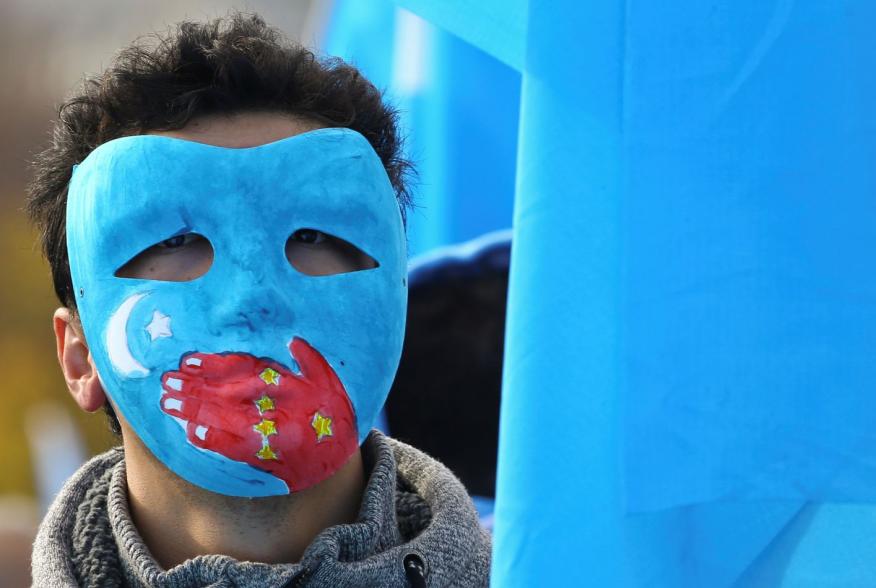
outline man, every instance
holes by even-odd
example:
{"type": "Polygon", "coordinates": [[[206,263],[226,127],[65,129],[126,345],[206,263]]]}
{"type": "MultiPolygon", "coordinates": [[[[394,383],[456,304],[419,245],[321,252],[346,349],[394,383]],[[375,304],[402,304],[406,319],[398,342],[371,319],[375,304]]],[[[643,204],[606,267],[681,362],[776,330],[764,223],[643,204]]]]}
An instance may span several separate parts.
{"type": "Polygon", "coordinates": [[[135,45],[123,51],[106,73],[91,80],[61,110],[52,146],[37,158],[28,209],[40,229],[61,307],[53,316],[59,361],[72,396],[85,411],[105,409],[121,431],[123,447],[86,463],[62,491],[43,523],[35,545],[33,570],[35,586],[479,586],[488,584],[490,543],[462,486],[447,469],[420,452],[370,430],[391,383],[401,349],[406,291],[404,218],[408,164],[401,157],[395,115],[370,83],[341,61],[320,61],[256,17],[235,16],[207,24],[185,23],[153,46],[135,45]]]}

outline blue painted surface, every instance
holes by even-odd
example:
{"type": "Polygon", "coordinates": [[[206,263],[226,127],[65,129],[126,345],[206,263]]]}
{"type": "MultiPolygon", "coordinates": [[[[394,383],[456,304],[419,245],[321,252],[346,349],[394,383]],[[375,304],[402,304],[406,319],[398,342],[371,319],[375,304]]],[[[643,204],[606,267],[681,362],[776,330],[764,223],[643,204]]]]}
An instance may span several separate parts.
{"type": "Polygon", "coordinates": [[[150,135],[121,138],[98,147],[74,172],[68,199],[67,233],[72,277],[81,319],[101,380],[116,406],[154,455],[180,476],[208,490],[230,495],[255,497],[287,493],[286,483],[270,474],[191,445],[182,426],[160,409],[161,374],[176,369],[182,356],[190,352],[247,354],[271,359],[297,371],[287,346],[294,336],[303,338],[324,356],[343,384],[355,411],[360,444],[369,432],[388,393],[401,354],[407,293],[405,240],[398,205],[381,161],[362,135],[346,129],[321,129],[253,148],[233,149],[150,135]],[[141,251],[175,235],[193,232],[205,236],[213,246],[213,263],[205,275],[186,283],[114,277],[116,271],[141,251]],[[325,276],[304,275],[292,267],[285,256],[286,241],[293,232],[306,227],[345,239],[378,261],[378,268],[325,276]],[[130,299],[137,302],[117,329],[124,340],[121,348],[146,370],[129,370],[111,356],[120,348],[109,344],[112,317],[130,299]],[[156,310],[169,318],[171,335],[152,340],[146,329],[156,310]]]}

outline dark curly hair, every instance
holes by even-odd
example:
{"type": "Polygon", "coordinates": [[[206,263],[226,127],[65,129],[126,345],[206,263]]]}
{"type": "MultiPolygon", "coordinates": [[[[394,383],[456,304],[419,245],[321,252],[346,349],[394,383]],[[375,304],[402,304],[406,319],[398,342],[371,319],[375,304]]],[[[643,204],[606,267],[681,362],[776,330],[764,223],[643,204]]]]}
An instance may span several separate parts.
{"type": "Polygon", "coordinates": [[[105,73],[85,79],[76,94],[62,105],[53,129],[51,145],[34,159],[33,178],[29,186],[27,212],[41,233],[42,249],[50,265],[55,292],[63,305],[76,310],[66,248],[66,198],[72,168],[101,144],[119,137],[152,131],[180,129],[197,116],[255,111],[267,111],[291,114],[331,127],[346,127],[363,134],[379,155],[398,197],[403,219],[410,203],[407,181],[414,169],[403,156],[396,110],[384,102],[381,92],[354,68],[338,58],[319,58],[312,52],[288,40],[278,29],[268,26],[259,16],[237,13],[205,23],[182,22],[164,35],[150,35],[121,50],[105,73]]]}
{"type": "MultiPolygon", "coordinates": [[[[28,192],[27,213],[40,232],[43,252],[49,263],[55,291],[61,303],[76,311],[66,245],[66,213],[67,189],[73,167],[101,144],[116,138],[152,131],[180,129],[195,117],[261,111],[290,114],[330,127],[348,127],[365,136],[380,157],[396,193],[403,219],[411,204],[407,183],[414,169],[403,156],[397,111],[383,100],[382,93],[355,68],[338,58],[319,58],[310,50],[288,40],[278,29],[268,26],[260,16],[237,13],[205,23],[182,22],[163,34],[145,36],[119,52],[109,68],[100,75],[85,78],[80,88],[60,107],[49,147],[36,156],[28,192]]],[[[118,425],[107,404],[112,429],[118,433],[118,425]]]]}

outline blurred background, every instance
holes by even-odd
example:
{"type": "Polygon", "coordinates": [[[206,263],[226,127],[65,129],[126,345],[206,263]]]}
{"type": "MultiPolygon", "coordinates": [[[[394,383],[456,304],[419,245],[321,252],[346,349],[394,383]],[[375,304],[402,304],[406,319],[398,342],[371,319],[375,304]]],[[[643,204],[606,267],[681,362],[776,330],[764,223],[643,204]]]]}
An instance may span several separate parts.
{"type": "MultiPolygon", "coordinates": [[[[4,376],[0,422],[0,560],[1,586],[27,585],[26,564],[35,527],[60,485],[85,459],[115,444],[101,414],[87,415],[78,410],[67,394],[56,360],[50,317],[56,305],[47,268],[23,211],[29,160],[48,143],[50,127],[62,102],[87,74],[99,73],[110,63],[115,51],[141,35],[163,30],[182,19],[203,20],[225,15],[231,8],[257,13],[298,41],[326,54],[339,55],[356,64],[402,110],[409,157],[417,163],[420,176],[414,193],[417,206],[408,223],[412,259],[425,254],[430,266],[443,255],[458,260],[472,253],[436,249],[511,226],[520,77],[513,69],[396,6],[389,0],[266,0],[242,2],[194,0],[155,0],[151,2],[6,0],[0,6],[0,126],[0,342],[0,371],[4,376]]],[[[496,303],[480,301],[495,309],[490,324],[491,340],[480,353],[490,355],[490,389],[484,410],[493,426],[486,433],[495,438],[507,268],[507,242],[500,253],[503,277],[491,291],[496,303]]],[[[475,482],[481,494],[492,495],[495,444],[494,440],[481,453],[489,458],[488,475],[475,482]]],[[[396,412],[418,408],[423,404],[402,403],[396,412]]],[[[442,320],[427,312],[433,324],[442,320]]]]}

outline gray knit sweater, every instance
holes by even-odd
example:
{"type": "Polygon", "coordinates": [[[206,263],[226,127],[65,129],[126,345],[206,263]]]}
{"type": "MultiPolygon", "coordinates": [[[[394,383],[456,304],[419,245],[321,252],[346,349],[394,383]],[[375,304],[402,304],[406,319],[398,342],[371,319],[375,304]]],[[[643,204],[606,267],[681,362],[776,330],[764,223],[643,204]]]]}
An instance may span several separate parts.
{"type": "Polygon", "coordinates": [[[300,563],[272,565],[238,561],[223,555],[198,556],[169,570],[163,570],[151,555],[129,517],[123,453],[117,448],[87,462],[62,490],[41,525],[34,547],[33,562],[33,585],[38,588],[86,586],[152,588],[326,586],[333,588],[361,586],[411,587],[402,562],[410,554],[417,554],[425,565],[426,586],[487,586],[490,562],[490,538],[478,525],[477,515],[461,483],[444,466],[417,450],[374,431],[363,446],[363,460],[370,472],[357,522],[330,527],[321,532],[305,551],[300,563]]]}

